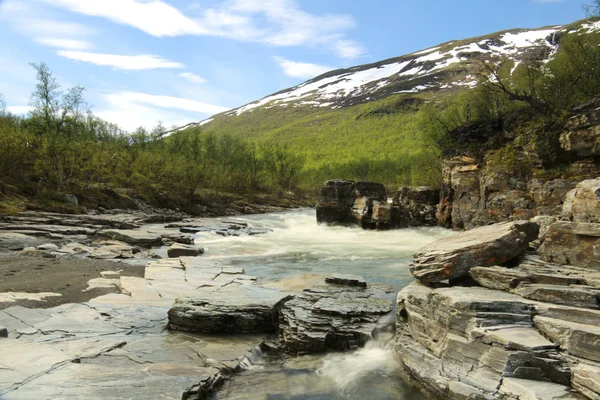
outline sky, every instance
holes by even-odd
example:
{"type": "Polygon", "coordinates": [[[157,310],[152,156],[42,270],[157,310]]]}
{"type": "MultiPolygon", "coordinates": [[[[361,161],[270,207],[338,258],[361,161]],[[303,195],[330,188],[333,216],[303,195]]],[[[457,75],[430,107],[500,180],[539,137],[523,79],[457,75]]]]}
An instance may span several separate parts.
{"type": "Polygon", "coordinates": [[[138,125],[150,129],[160,121],[168,127],[204,120],[214,114],[243,105],[331,70],[374,62],[406,54],[452,40],[468,38],[507,29],[566,24],[584,18],[583,0],[322,0],[0,0],[0,91],[12,113],[27,113],[35,83],[35,70],[28,64],[45,62],[64,89],[76,85],[86,87],[85,97],[93,113],[132,132],[138,125]]]}

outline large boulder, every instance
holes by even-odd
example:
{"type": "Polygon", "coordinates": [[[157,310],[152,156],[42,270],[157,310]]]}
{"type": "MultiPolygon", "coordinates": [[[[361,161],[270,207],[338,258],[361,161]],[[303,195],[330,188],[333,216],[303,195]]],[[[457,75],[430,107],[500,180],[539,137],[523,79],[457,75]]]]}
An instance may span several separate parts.
{"type": "Polygon", "coordinates": [[[393,213],[392,220],[393,225],[399,227],[430,226],[434,226],[438,224],[436,213],[438,205],[440,201],[440,191],[429,187],[422,186],[422,187],[400,187],[393,198],[393,213]]]}
{"type": "Polygon", "coordinates": [[[274,289],[265,288],[252,284],[234,284],[218,287],[202,287],[196,290],[176,299],[174,305],[168,312],[169,324],[170,329],[211,334],[269,333],[275,332],[277,328],[277,313],[281,304],[292,297],[274,289]]]}
{"type": "Polygon", "coordinates": [[[600,223],[600,178],[580,182],[575,188],[567,193],[565,199],[562,211],[562,217],[568,220],[578,222],[589,222],[600,223]]]}
{"type": "Polygon", "coordinates": [[[596,270],[600,270],[600,224],[594,223],[581,223],[566,221],[560,221],[552,224],[543,238],[543,242],[539,250],[541,257],[546,261],[559,264],[580,266],[596,270]]]}
{"type": "Polygon", "coordinates": [[[354,188],[355,190],[355,182],[348,180],[330,180],[322,187],[316,206],[317,221],[320,223],[349,223],[351,219],[350,211],[354,203],[355,197],[354,188]]]}
{"type": "Polygon", "coordinates": [[[358,225],[366,229],[384,229],[389,227],[391,216],[391,207],[387,202],[387,194],[383,184],[371,182],[357,182],[345,180],[330,180],[323,187],[317,202],[316,212],[318,223],[358,225]]]}
{"type": "Polygon", "coordinates": [[[502,264],[522,254],[527,248],[529,243],[538,238],[539,226],[533,222],[523,221],[514,221],[495,224],[470,230],[440,239],[426,246],[414,255],[413,262],[410,267],[413,274],[417,279],[427,283],[432,283],[465,276],[471,268],[478,266],[486,266],[502,264]]]}
{"type": "Polygon", "coordinates": [[[344,351],[361,347],[378,332],[386,330],[385,316],[392,312],[394,290],[386,285],[370,284],[366,287],[363,286],[364,280],[359,277],[338,277],[328,277],[329,284],[324,284],[306,289],[293,299],[285,303],[280,311],[279,338],[282,350],[292,354],[303,354],[324,352],[328,350],[344,351]]]}

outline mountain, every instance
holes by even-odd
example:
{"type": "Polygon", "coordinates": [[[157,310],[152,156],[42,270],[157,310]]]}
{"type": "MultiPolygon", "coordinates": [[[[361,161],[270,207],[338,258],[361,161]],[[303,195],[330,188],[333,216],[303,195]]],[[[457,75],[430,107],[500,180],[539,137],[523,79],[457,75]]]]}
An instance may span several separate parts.
{"type": "Polygon", "coordinates": [[[600,30],[600,21],[584,20],[569,25],[504,31],[471,39],[450,41],[428,49],[371,64],[331,71],[294,87],[283,90],[235,109],[219,114],[193,125],[206,133],[237,135],[259,141],[270,141],[287,145],[306,159],[308,173],[313,175],[316,181],[339,176],[361,179],[375,178],[385,171],[393,170],[395,175],[386,180],[392,184],[408,183],[423,183],[421,173],[417,179],[415,174],[432,163],[419,134],[417,111],[423,103],[446,98],[476,86],[483,63],[491,64],[507,58],[513,61],[512,74],[520,63],[531,59],[549,60],[558,49],[562,37],[567,33],[584,34],[600,30]]]}

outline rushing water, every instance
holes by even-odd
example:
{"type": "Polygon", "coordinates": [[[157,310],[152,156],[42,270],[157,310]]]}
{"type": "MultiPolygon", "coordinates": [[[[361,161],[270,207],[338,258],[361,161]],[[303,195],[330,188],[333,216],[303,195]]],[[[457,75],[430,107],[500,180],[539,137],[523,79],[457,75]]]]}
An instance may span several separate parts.
{"type": "Polygon", "coordinates": [[[344,273],[361,275],[369,282],[390,284],[398,289],[413,280],[408,268],[414,252],[419,248],[449,233],[443,228],[423,228],[383,231],[367,231],[359,228],[333,227],[316,224],[315,210],[304,210],[291,212],[257,215],[235,218],[223,218],[229,221],[244,222],[255,228],[271,228],[273,232],[255,236],[223,237],[213,233],[202,233],[197,235],[196,243],[203,246],[206,251],[204,257],[243,267],[247,274],[258,276],[262,280],[283,281],[291,286],[301,285],[303,280],[322,280],[320,276],[335,273],[344,273]]]}
{"type": "MultiPolygon", "coordinates": [[[[334,272],[361,275],[369,282],[385,283],[400,289],[412,280],[408,265],[416,249],[450,233],[442,228],[425,228],[384,231],[366,231],[359,228],[333,227],[316,224],[314,209],[281,213],[222,218],[227,221],[246,222],[249,227],[273,229],[270,233],[256,236],[222,237],[213,232],[198,233],[195,241],[206,249],[204,257],[226,264],[243,267],[247,274],[258,276],[261,283],[291,289],[300,289],[308,285],[323,282],[324,277],[334,272]]],[[[365,348],[349,353],[332,353],[327,355],[275,358],[259,357],[250,368],[233,378],[217,395],[217,399],[258,399],[281,400],[285,399],[304,400],[337,399],[408,400],[422,398],[421,394],[412,389],[399,378],[398,366],[385,343],[372,341],[365,348]]]]}

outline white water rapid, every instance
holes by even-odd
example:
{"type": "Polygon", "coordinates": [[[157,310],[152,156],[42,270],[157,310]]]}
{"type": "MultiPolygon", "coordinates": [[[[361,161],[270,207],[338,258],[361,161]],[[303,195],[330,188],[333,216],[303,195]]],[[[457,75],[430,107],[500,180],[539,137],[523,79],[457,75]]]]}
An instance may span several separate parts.
{"type": "MultiPolygon", "coordinates": [[[[366,231],[359,228],[333,227],[317,224],[314,209],[288,212],[228,218],[222,220],[247,223],[249,227],[273,229],[270,233],[255,236],[223,237],[213,232],[204,232],[196,235],[196,243],[204,247],[206,251],[203,257],[244,268],[247,274],[259,276],[261,283],[287,289],[298,289],[322,282],[327,275],[335,272],[361,275],[369,282],[390,284],[399,290],[413,280],[408,267],[414,252],[425,245],[452,232],[441,228],[422,228],[385,231],[366,231]]],[[[422,398],[422,394],[409,387],[399,376],[398,366],[386,342],[390,336],[371,341],[362,349],[347,353],[271,359],[265,357],[251,361],[253,365],[235,377],[216,395],[217,399],[321,400],[332,399],[409,400],[422,398]]]]}

